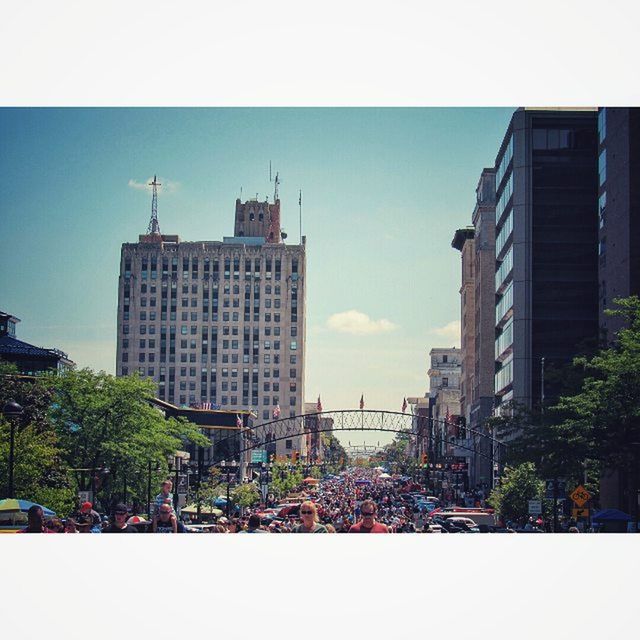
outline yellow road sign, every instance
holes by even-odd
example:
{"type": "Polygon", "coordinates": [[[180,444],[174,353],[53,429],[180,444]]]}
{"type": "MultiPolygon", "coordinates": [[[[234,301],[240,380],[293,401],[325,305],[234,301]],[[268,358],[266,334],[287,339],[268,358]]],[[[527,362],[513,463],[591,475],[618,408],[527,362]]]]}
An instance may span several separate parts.
{"type": "Polygon", "coordinates": [[[581,485],[580,485],[571,493],[570,497],[575,504],[579,507],[583,507],[592,497],[590,493],[581,485]]]}

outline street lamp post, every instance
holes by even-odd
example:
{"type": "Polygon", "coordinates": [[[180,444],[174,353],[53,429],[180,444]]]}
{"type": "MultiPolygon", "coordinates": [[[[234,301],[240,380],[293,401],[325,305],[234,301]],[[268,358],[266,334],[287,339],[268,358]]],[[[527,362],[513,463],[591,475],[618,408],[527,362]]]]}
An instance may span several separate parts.
{"type": "Polygon", "coordinates": [[[3,406],[2,413],[8,421],[10,425],[10,438],[8,479],[7,496],[9,498],[13,497],[14,487],[14,460],[15,432],[16,420],[23,414],[23,407],[14,401],[9,401],[3,406]]]}
{"type": "Polygon", "coordinates": [[[175,479],[174,500],[174,510],[177,514],[178,506],[178,497],[179,475],[181,470],[182,458],[177,455],[174,458],[175,479]]]}

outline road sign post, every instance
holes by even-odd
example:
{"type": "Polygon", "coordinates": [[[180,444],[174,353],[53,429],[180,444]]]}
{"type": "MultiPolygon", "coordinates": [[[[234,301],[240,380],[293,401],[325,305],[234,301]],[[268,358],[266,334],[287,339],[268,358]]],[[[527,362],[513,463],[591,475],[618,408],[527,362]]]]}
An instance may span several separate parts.
{"type": "Polygon", "coordinates": [[[542,500],[535,499],[528,501],[528,511],[530,515],[542,515],[542,500]]]}

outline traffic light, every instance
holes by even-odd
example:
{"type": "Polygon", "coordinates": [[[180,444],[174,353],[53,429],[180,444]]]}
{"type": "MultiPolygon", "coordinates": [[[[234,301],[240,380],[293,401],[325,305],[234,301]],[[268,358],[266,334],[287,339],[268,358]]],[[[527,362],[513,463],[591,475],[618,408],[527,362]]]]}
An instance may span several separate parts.
{"type": "Polygon", "coordinates": [[[421,465],[424,466],[427,464],[428,457],[426,452],[425,452],[421,454],[421,465]]]}
{"type": "Polygon", "coordinates": [[[270,462],[274,462],[275,458],[275,454],[271,454],[270,458],[270,462]]]}
{"type": "Polygon", "coordinates": [[[297,451],[293,451],[292,454],[292,462],[293,464],[297,464],[299,455],[299,452],[297,451]]]}

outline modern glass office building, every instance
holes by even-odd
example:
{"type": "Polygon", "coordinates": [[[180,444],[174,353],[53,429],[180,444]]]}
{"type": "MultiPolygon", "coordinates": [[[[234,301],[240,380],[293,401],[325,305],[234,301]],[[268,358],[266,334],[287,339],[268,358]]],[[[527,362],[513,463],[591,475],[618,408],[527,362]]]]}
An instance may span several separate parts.
{"type": "Polygon", "coordinates": [[[543,363],[547,367],[566,363],[598,339],[598,158],[597,113],[596,109],[518,109],[513,116],[495,161],[496,180],[495,363],[496,413],[502,413],[510,400],[531,407],[539,404],[543,396],[550,402],[558,391],[557,385],[541,385],[543,363]]]}

